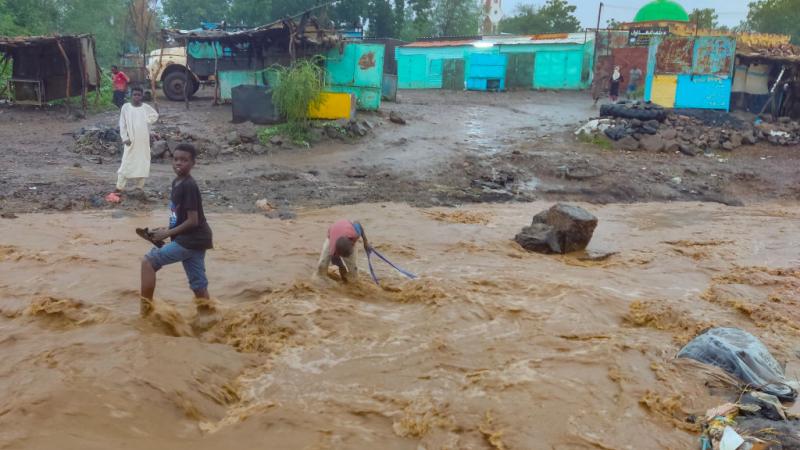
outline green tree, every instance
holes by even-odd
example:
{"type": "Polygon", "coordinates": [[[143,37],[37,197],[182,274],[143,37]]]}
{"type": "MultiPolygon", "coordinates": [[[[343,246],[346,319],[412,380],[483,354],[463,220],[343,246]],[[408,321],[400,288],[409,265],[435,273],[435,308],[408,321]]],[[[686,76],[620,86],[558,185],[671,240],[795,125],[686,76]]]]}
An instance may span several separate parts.
{"type": "Polygon", "coordinates": [[[127,4],[122,0],[64,0],[61,12],[60,24],[58,32],[68,34],[77,34],[90,33],[94,35],[96,43],[97,55],[102,65],[112,64],[117,61],[121,53],[139,48],[136,42],[126,41],[126,18],[128,13],[127,4]]]}
{"type": "Polygon", "coordinates": [[[8,30],[8,33],[14,35],[40,35],[50,33],[58,29],[58,24],[61,13],[61,0],[8,0],[4,2],[4,8],[1,21],[8,30]]]}
{"type": "Polygon", "coordinates": [[[449,36],[474,35],[479,32],[481,13],[480,8],[476,1],[472,0],[437,0],[436,3],[433,17],[436,31],[439,36],[449,36]]]}
{"type": "Polygon", "coordinates": [[[800,0],[759,0],[749,4],[749,11],[747,21],[742,28],[764,33],[786,34],[791,36],[794,44],[800,45],[800,4],[800,0]]]}
{"type": "Polygon", "coordinates": [[[372,37],[393,37],[395,33],[394,27],[395,23],[392,5],[389,0],[371,0],[369,7],[370,12],[368,34],[372,37]]]}
{"type": "Polygon", "coordinates": [[[500,30],[504,32],[518,34],[563,33],[576,32],[580,30],[580,22],[575,16],[576,6],[570,4],[565,0],[548,0],[543,6],[537,7],[531,4],[523,4],[518,6],[515,16],[500,21],[500,30]]]}
{"type": "Polygon", "coordinates": [[[335,4],[329,13],[330,20],[338,27],[349,29],[353,29],[361,27],[368,14],[370,5],[368,0],[342,0],[335,4]]]}
{"type": "Polygon", "coordinates": [[[298,14],[317,5],[321,0],[273,0],[272,12],[272,16],[274,20],[280,19],[286,17],[290,17],[298,14]]]}
{"type": "Polygon", "coordinates": [[[163,0],[162,6],[164,15],[168,18],[169,23],[171,26],[183,29],[194,29],[199,27],[203,21],[219,22],[225,19],[229,9],[228,1],[223,0],[163,0]]]}
{"type": "Polygon", "coordinates": [[[623,22],[617,21],[618,20],[611,18],[613,19],[608,19],[606,22],[606,28],[609,29],[619,29],[622,23],[623,22]]]}
{"type": "Polygon", "coordinates": [[[696,23],[700,29],[714,29],[718,28],[718,15],[713,8],[708,8],[700,9],[694,8],[689,16],[692,23],[696,23]]]}
{"type": "Polygon", "coordinates": [[[231,0],[229,12],[226,17],[227,22],[232,25],[240,26],[255,27],[273,22],[272,4],[272,0],[231,0]]]}
{"type": "Polygon", "coordinates": [[[406,12],[405,5],[405,0],[394,0],[394,6],[395,32],[399,35],[405,27],[406,12]]]}

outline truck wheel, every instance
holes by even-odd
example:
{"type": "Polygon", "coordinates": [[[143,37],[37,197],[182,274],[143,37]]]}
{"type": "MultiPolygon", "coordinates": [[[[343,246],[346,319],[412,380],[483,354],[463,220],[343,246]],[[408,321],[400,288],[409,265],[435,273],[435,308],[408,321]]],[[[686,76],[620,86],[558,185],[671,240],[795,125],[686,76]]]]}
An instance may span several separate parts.
{"type": "MultiPolygon", "coordinates": [[[[167,75],[162,83],[162,87],[164,94],[169,100],[176,101],[180,101],[184,100],[184,94],[185,74],[181,71],[176,71],[167,75]]],[[[193,88],[196,84],[190,77],[189,96],[190,97],[197,91],[193,88]]]]}

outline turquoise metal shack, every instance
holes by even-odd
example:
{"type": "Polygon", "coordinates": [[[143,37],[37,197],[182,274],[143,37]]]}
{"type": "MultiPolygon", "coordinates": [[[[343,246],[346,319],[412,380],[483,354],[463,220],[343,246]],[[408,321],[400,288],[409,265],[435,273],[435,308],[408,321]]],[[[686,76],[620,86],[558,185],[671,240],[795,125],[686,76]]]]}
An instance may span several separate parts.
{"type": "Polygon", "coordinates": [[[275,67],[289,65],[294,58],[324,57],[328,91],[355,94],[360,109],[378,109],[380,105],[383,74],[384,48],[382,44],[362,43],[358,41],[343,41],[337,33],[321,28],[316,20],[304,13],[299,22],[289,19],[278,21],[255,29],[235,32],[220,30],[187,31],[167,30],[165,35],[186,45],[188,65],[193,74],[213,76],[219,81],[214,95],[217,101],[231,101],[233,88],[241,85],[274,86],[278,83],[275,67]]]}
{"type": "Polygon", "coordinates": [[[398,89],[436,89],[494,91],[530,89],[582,89],[588,87],[591,81],[591,66],[594,49],[593,35],[584,33],[526,36],[492,36],[464,39],[422,40],[397,48],[396,53],[398,68],[398,89]]]}

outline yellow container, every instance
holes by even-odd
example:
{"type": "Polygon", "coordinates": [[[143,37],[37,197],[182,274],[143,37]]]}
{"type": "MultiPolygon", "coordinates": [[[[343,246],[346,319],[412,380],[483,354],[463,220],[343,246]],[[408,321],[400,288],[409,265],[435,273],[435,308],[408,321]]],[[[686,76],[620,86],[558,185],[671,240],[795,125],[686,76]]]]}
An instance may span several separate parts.
{"type": "Polygon", "coordinates": [[[356,104],[356,99],[353,94],[343,93],[323,92],[321,98],[321,103],[317,106],[309,105],[309,117],[315,119],[326,119],[330,120],[339,119],[351,119],[355,116],[356,104]]]}
{"type": "Polygon", "coordinates": [[[677,88],[677,75],[655,75],[652,83],[651,102],[664,107],[670,108],[674,107],[675,103],[677,88]]]}

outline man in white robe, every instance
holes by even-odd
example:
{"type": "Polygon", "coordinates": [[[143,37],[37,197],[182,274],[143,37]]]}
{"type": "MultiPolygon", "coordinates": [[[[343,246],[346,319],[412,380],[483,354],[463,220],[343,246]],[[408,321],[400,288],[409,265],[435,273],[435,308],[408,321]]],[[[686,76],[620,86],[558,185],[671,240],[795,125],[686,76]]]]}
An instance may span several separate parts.
{"type": "Polygon", "coordinates": [[[141,88],[135,87],[132,91],[131,102],[122,106],[119,119],[120,135],[124,145],[124,151],[116,185],[116,192],[124,191],[129,180],[139,189],[143,188],[146,179],[149,175],[151,158],[150,143],[150,133],[149,126],[155,123],[158,119],[158,113],[150,106],[143,103],[143,92],[141,88]]]}

